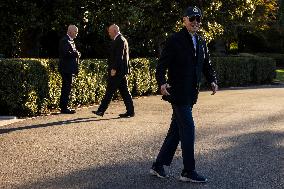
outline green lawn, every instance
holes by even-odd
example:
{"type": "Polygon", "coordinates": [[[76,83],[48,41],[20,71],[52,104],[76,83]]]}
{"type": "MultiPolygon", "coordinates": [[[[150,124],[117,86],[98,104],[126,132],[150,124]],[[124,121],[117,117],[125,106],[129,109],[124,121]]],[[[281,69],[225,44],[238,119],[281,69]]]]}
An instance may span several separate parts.
{"type": "Polygon", "coordinates": [[[282,82],[284,82],[284,68],[282,69],[277,69],[276,72],[276,77],[275,81],[282,82]]]}

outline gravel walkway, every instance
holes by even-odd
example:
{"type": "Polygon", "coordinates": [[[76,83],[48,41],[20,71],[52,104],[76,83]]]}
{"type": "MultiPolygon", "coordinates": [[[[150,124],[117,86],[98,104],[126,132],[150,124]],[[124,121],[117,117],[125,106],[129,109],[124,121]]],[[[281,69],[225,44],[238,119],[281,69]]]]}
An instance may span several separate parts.
{"type": "Polygon", "coordinates": [[[0,127],[0,189],[63,189],[67,188],[74,189],[94,188],[103,189],[183,189],[187,188],[224,189],[284,189],[284,86],[276,86],[268,87],[222,90],[212,97],[209,92],[201,92],[198,103],[193,110],[196,124],[196,150],[197,170],[208,177],[209,181],[207,184],[201,184],[183,183],[177,180],[182,168],[181,150],[178,149],[172,165],[168,168],[171,178],[164,180],[158,179],[149,175],[149,169],[160,148],[170,123],[171,108],[169,104],[160,100],[161,96],[153,96],[135,99],[136,117],[119,119],[117,114],[125,112],[123,102],[112,102],[104,117],[97,117],[90,112],[98,107],[80,108],[75,115],[62,115],[62,114],[43,116],[14,123],[0,127]]]}

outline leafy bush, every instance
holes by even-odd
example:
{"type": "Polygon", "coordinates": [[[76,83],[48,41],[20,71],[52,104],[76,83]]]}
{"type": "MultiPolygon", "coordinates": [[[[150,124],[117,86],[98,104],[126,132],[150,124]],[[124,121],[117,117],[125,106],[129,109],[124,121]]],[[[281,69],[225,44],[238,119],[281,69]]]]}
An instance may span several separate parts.
{"type": "Polygon", "coordinates": [[[276,72],[276,77],[274,81],[277,82],[279,82],[284,83],[284,69],[277,69],[276,72]]]}
{"type": "MultiPolygon", "coordinates": [[[[61,87],[61,78],[58,69],[58,59],[1,59],[0,64],[1,68],[0,73],[0,115],[6,115],[29,116],[37,115],[42,113],[46,113],[53,109],[57,109],[59,106],[61,87]]],[[[105,92],[106,86],[106,79],[107,61],[104,59],[86,59],[81,61],[80,66],[80,71],[73,83],[70,100],[70,106],[74,107],[82,105],[87,105],[100,102],[105,92]]],[[[154,59],[151,60],[144,58],[130,60],[132,73],[128,77],[129,86],[133,95],[136,96],[155,93],[157,89],[155,85],[154,70],[154,59]]]]}
{"type": "Polygon", "coordinates": [[[253,56],[243,57],[236,57],[213,57],[212,62],[217,72],[218,80],[220,87],[241,86],[255,85],[271,83],[275,75],[275,70],[276,68],[274,60],[270,58],[253,56]]]}
{"type": "MultiPolygon", "coordinates": [[[[47,113],[59,107],[59,102],[61,87],[61,78],[58,72],[58,59],[0,59],[0,115],[32,116],[47,113]]],[[[269,58],[254,56],[246,57],[213,57],[212,62],[216,70],[220,87],[237,86],[243,86],[255,84],[261,84],[270,83],[275,75],[275,61],[269,58]]],[[[100,102],[105,92],[106,86],[106,77],[107,61],[104,59],[86,59],[81,61],[80,66],[80,72],[74,81],[71,93],[71,98],[70,105],[74,107],[96,103],[100,102]]],[[[131,72],[128,76],[128,81],[130,90],[133,96],[138,96],[152,94],[156,94],[158,89],[155,77],[155,68],[158,60],[154,58],[137,58],[130,60],[131,68],[131,72]]]]}
{"type": "Polygon", "coordinates": [[[74,106],[82,105],[86,105],[90,104],[97,103],[101,100],[104,94],[106,87],[106,77],[107,61],[104,59],[87,59],[82,61],[80,65],[80,71],[73,84],[71,94],[71,104],[74,106]]]}
{"type": "Polygon", "coordinates": [[[35,112],[44,111],[45,106],[44,108],[43,104],[46,104],[48,96],[48,76],[46,67],[43,63],[39,65],[37,60],[13,59],[10,60],[2,59],[0,61],[1,68],[0,71],[0,114],[4,114],[29,115],[34,115],[35,112]]]}
{"type": "Polygon", "coordinates": [[[255,54],[262,57],[268,57],[274,59],[276,62],[276,66],[278,67],[282,67],[283,69],[284,65],[284,54],[270,53],[257,53],[259,54],[255,54]]]}
{"type": "Polygon", "coordinates": [[[156,81],[155,77],[155,73],[156,59],[138,58],[130,60],[131,68],[131,72],[129,76],[129,82],[130,90],[132,91],[132,95],[137,96],[145,95],[150,94],[156,93],[157,89],[156,81]]]}

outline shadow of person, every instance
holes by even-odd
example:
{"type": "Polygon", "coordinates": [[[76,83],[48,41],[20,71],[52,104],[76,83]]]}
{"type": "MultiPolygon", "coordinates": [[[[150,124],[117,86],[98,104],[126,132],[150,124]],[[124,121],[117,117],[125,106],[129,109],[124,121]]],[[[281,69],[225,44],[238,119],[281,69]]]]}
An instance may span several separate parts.
{"type": "Polygon", "coordinates": [[[120,117],[108,118],[104,118],[96,119],[99,117],[89,117],[85,118],[79,118],[67,120],[61,121],[52,122],[48,123],[32,125],[22,127],[6,128],[0,128],[0,134],[11,133],[9,132],[25,130],[30,129],[40,128],[56,126],[69,125],[67,124],[79,123],[90,122],[105,121],[112,120],[121,119],[120,117]]]}

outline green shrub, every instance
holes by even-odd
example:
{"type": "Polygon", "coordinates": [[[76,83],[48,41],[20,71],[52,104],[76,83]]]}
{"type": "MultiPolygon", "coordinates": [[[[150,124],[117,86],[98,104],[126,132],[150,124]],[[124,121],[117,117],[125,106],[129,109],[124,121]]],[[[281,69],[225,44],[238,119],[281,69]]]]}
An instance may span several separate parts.
{"type": "Polygon", "coordinates": [[[282,67],[283,69],[284,65],[284,54],[270,53],[257,53],[259,54],[255,54],[262,57],[268,57],[274,59],[276,62],[276,67],[282,67]]]}
{"type": "Polygon", "coordinates": [[[276,77],[274,81],[276,82],[280,82],[284,83],[284,69],[277,69],[276,72],[276,77]]]}
{"type": "Polygon", "coordinates": [[[105,92],[106,88],[107,65],[107,61],[103,59],[85,59],[87,60],[82,60],[80,64],[80,71],[78,75],[75,79],[72,87],[71,96],[71,104],[74,106],[82,105],[86,105],[90,104],[97,103],[101,100],[105,92]]]}
{"type": "MultiPolygon", "coordinates": [[[[54,109],[58,109],[61,89],[61,78],[58,69],[58,59],[1,59],[0,62],[1,69],[0,74],[0,108],[1,106],[0,115],[32,116],[48,112],[54,109]]],[[[74,107],[84,105],[88,105],[100,102],[106,90],[107,64],[107,60],[89,59],[81,60],[80,67],[80,71],[77,77],[75,77],[72,88],[69,106],[74,107]]],[[[151,94],[157,90],[154,74],[155,70],[154,67],[154,59],[139,58],[141,59],[133,59],[130,61],[132,73],[128,76],[128,80],[132,95],[137,96],[148,94],[151,94]]]]}
{"type": "MultiPolygon", "coordinates": [[[[0,115],[32,116],[47,113],[58,108],[61,89],[61,78],[58,72],[58,59],[0,59],[0,115]]],[[[275,70],[275,61],[269,58],[254,56],[249,56],[245,57],[213,57],[212,62],[216,70],[220,87],[237,86],[245,86],[255,84],[263,84],[272,82],[275,70]]],[[[74,81],[71,93],[71,97],[70,106],[75,107],[83,105],[87,105],[100,102],[105,92],[106,87],[107,67],[107,61],[96,59],[86,59],[81,61],[80,66],[80,72],[74,81]]],[[[130,60],[131,68],[131,74],[128,75],[128,81],[130,90],[133,96],[138,96],[152,94],[156,94],[158,89],[155,77],[155,68],[158,60],[154,58],[137,58],[130,60]]]]}
{"type": "Polygon", "coordinates": [[[246,57],[213,57],[212,62],[216,70],[220,87],[243,86],[265,84],[271,83],[275,75],[275,70],[276,68],[274,60],[270,58],[253,56],[246,57]]]}
{"type": "Polygon", "coordinates": [[[4,114],[27,115],[33,115],[37,112],[44,111],[45,106],[41,106],[47,103],[48,93],[48,76],[46,66],[43,61],[42,65],[38,60],[18,59],[1,59],[0,62],[1,69],[0,70],[0,105],[1,107],[0,114],[4,114]]]}
{"type": "Polygon", "coordinates": [[[155,70],[155,65],[154,59],[140,58],[135,58],[137,59],[132,59],[130,62],[131,68],[131,72],[129,76],[128,76],[130,91],[131,91],[133,96],[139,96],[144,95],[151,94],[155,93],[156,89],[155,76],[154,74],[155,70]]]}

